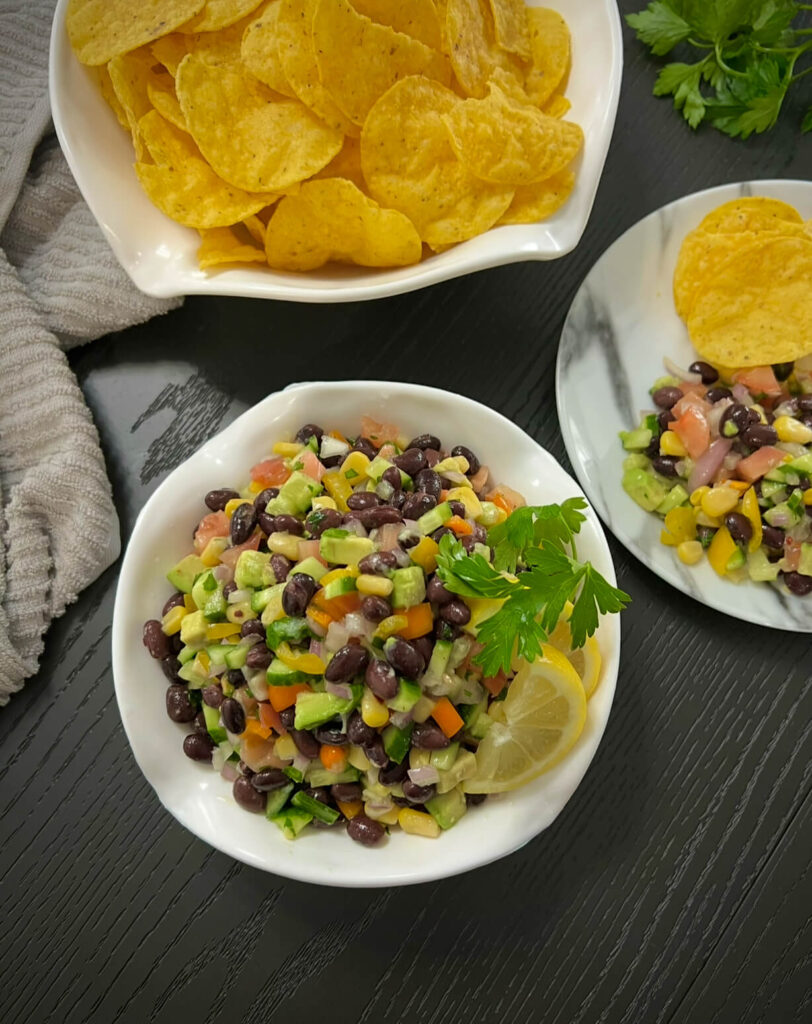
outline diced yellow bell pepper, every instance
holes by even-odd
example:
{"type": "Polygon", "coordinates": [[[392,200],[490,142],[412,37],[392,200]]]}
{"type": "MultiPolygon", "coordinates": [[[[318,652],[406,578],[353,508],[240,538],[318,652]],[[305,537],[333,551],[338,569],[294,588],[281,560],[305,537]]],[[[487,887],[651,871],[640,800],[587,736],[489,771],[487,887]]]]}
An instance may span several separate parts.
{"type": "Polygon", "coordinates": [[[321,509],[329,509],[336,510],[336,503],[330,496],[321,495],[312,499],[312,507],[314,510],[321,509]]]}
{"type": "Polygon", "coordinates": [[[436,557],[439,550],[439,544],[429,536],[425,536],[409,551],[409,555],[413,563],[419,565],[427,575],[435,571],[437,566],[437,562],[436,557]]]}
{"type": "Polygon", "coordinates": [[[762,542],[763,530],[761,515],[757,496],[753,487],[749,487],[743,496],[741,502],[741,512],[749,521],[752,527],[752,536],[748,544],[748,550],[753,553],[760,548],[762,542]]]}
{"type": "Polygon", "coordinates": [[[273,446],[272,450],[274,454],[287,458],[292,458],[299,454],[304,449],[305,445],[297,442],[276,442],[273,446]]]}
{"type": "Polygon", "coordinates": [[[450,489],[446,498],[447,501],[460,501],[465,507],[466,513],[466,517],[476,519],[482,514],[482,504],[477,496],[471,487],[458,486],[450,489]]]}
{"type": "Polygon", "coordinates": [[[682,458],[687,455],[687,450],[677,434],[672,431],[665,430],[660,438],[660,454],[674,456],[682,458]]]}
{"type": "Polygon", "coordinates": [[[392,580],[383,576],[377,576],[370,574],[360,574],[357,579],[357,590],[361,593],[384,597],[388,597],[393,591],[394,587],[392,580]]]}
{"type": "Polygon", "coordinates": [[[470,468],[467,458],[463,456],[449,456],[437,463],[433,468],[438,474],[442,474],[448,471],[466,474],[470,468]]]}
{"type": "Polygon", "coordinates": [[[244,504],[248,504],[249,502],[242,498],[234,498],[229,500],[225,506],[224,511],[227,517],[231,518],[238,507],[244,504]]]}
{"type": "Polygon", "coordinates": [[[197,606],[194,600],[190,594],[184,594],[183,604],[188,613],[197,610],[197,606]]]}
{"type": "Polygon", "coordinates": [[[264,488],[263,483],[255,480],[250,482],[247,488],[249,492],[253,494],[257,494],[261,492],[264,488]]]}
{"type": "Polygon", "coordinates": [[[364,689],[361,702],[361,716],[365,724],[372,728],[377,729],[382,727],[388,723],[389,719],[389,710],[384,703],[378,700],[369,688],[365,686],[364,689]]]}
{"type": "Polygon", "coordinates": [[[276,649],[276,656],[288,667],[294,670],[303,672],[310,675],[323,675],[326,667],[324,661],[316,655],[311,653],[294,651],[286,642],[281,642],[276,649]]]}
{"type": "Polygon", "coordinates": [[[360,571],[357,566],[348,566],[344,567],[339,567],[329,571],[320,580],[320,586],[324,587],[328,584],[338,579],[349,577],[359,577],[360,571]]]}
{"type": "Polygon", "coordinates": [[[345,459],[340,468],[340,473],[351,486],[355,487],[364,481],[367,477],[370,464],[370,459],[362,452],[352,451],[345,459]]]}
{"type": "Polygon", "coordinates": [[[678,507],[669,511],[665,517],[665,529],[675,538],[676,544],[687,541],[695,540],[697,534],[696,527],[696,514],[694,508],[678,507]]]}
{"type": "Polygon", "coordinates": [[[667,530],[663,529],[660,534],[660,543],[665,546],[673,547],[677,547],[680,542],[667,530]]]}
{"type": "Polygon", "coordinates": [[[393,825],[398,823],[399,808],[395,806],[384,814],[377,816],[377,820],[383,824],[388,825],[393,825]]]}
{"type": "Polygon", "coordinates": [[[732,511],[738,503],[739,495],[737,491],[722,484],[714,487],[702,497],[701,507],[705,514],[712,517],[718,517],[732,511]]]}
{"type": "Polygon", "coordinates": [[[187,613],[185,606],[175,606],[164,615],[162,621],[162,630],[166,636],[171,636],[176,634],[180,631],[183,619],[187,613]]]}
{"type": "Polygon", "coordinates": [[[239,635],[241,631],[241,626],[239,623],[225,622],[209,625],[206,630],[207,640],[214,641],[230,637],[239,635]]]}
{"type": "Polygon", "coordinates": [[[322,478],[322,483],[325,489],[334,500],[339,511],[344,512],[348,511],[347,499],[353,491],[350,483],[340,471],[327,471],[322,478]]]}
{"type": "Polygon", "coordinates": [[[710,486],[704,485],[695,489],[691,494],[689,499],[692,506],[699,506],[704,495],[710,492],[710,486]]]}
{"type": "Polygon", "coordinates": [[[404,807],[399,810],[397,821],[404,832],[430,838],[437,838],[441,833],[441,828],[431,814],[404,807]]]}
{"type": "Polygon", "coordinates": [[[195,665],[198,671],[207,674],[211,666],[210,658],[205,651],[200,651],[195,658],[195,665]]]}
{"type": "Polygon", "coordinates": [[[221,556],[230,543],[229,538],[225,537],[214,537],[208,543],[201,555],[201,559],[206,567],[214,567],[220,563],[221,556]]]}
{"type": "Polygon", "coordinates": [[[737,549],[736,544],[726,526],[722,526],[715,533],[707,552],[709,562],[719,576],[727,576],[727,566],[728,562],[737,549]]]}
{"type": "Polygon", "coordinates": [[[276,741],[274,747],[274,752],[275,756],[284,761],[293,760],[299,751],[292,737],[289,733],[279,737],[276,741]]]}
{"type": "Polygon", "coordinates": [[[404,615],[395,614],[386,618],[380,622],[374,634],[376,638],[385,639],[396,634],[408,626],[408,618],[404,615]]]}

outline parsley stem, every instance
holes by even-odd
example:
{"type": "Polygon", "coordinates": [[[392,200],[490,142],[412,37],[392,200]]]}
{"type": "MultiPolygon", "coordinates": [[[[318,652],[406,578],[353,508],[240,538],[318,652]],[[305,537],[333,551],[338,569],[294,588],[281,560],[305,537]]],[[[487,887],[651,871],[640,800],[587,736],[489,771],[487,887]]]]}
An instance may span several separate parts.
{"type": "Polygon", "coordinates": [[[745,79],[749,77],[746,73],[735,70],[728,65],[722,57],[719,43],[717,42],[714,47],[717,64],[723,70],[730,76],[745,79]]]}
{"type": "Polygon", "coordinates": [[[792,82],[796,82],[812,71],[812,65],[809,67],[795,75],[789,80],[792,82]]]}

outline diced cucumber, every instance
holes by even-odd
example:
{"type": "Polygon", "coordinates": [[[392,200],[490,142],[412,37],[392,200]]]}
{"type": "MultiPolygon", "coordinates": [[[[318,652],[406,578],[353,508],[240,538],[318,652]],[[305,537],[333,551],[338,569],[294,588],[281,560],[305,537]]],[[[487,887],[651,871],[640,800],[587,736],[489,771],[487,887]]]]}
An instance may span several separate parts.
{"type": "Polygon", "coordinates": [[[394,570],[391,576],[393,587],[391,602],[393,607],[399,609],[407,609],[423,602],[426,596],[425,574],[422,568],[416,564],[408,567],[394,570]]]}
{"type": "Polygon", "coordinates": [[[320,801],[310,796],[302,790],[295,793],[291,799],[292,806],[302,810],[313,818],[330,825],[334,824],[338,819],[340,814],[337,810],[324,804],[320,801]]]}
{"type": "Polygon", "coordinates": [[[299,471],[295,471],[282,486],[277,497],[268,502],[267,511],[269,515],[289,514],[298,515],[306,512],[310,507],[313,497],[321,493],[323,489],[322,485],[311,477],[299,471]]]}
{"type": "Polygon", "coordinates": [[[459,742],[450,743],[447,748],[433,751],[430,758],[430,764],[440,771],[448,771],[453,766],[460,748],[459,742]]]}
{"type": "Polygon", "coordinates": [[[181,664],[184,665],[195,658],[197,651],[192,647],[184,646],[177,656],[181,664]]]}
{"type": "Polygon", "coordinates": [[[744,552],[741,548],[737,548],[729,558],[726,564],[726,571],[731,572],[740,569],[746,564],[746,557],[744,552]]]}
{"type": "Polygon", "coordinates": [[[688,503],[689,499],[688,492],[682,484],[676,484],[669,492],[661,504],[657,506],[656,512],[661,515],[665,515],[670,511],[684,504],[688,503]]]}
{"type": "Polygon", "coordinates": [[[373,483],[377,484],[381,479],[385,471],[393,465],[392,462],[380,456],[376,456],[371,462],[367,470],[367,476],[373,483]]]}
{"type": "Polygon", "coordinates": [[[285,584],[277,584],[256,591],[252,594],[250,603],[252,612],[259,614],[265,610],[269,603],[275,596],[280,595],[284,589],[285,584]]]}
{"type": "Polygon", "coordinates": [[[360,537],[340,528],[329,528],[322,533],[319,541],[321,557],[326,561],[333,564],[356,565],[364,557],[374,551],[375,547],[374,542],[367,537],[360,537]]]}
{"type": "Polygon", "coordinates": [[[440,777],[437,784],[437,793],[441,795],[447,792],[465,780],[472,777],[476,774],[476,757],[470,750],[461,749],[458,754],[453,764],[449,769],[440,771],[440,777]]]}
{"type": "Polygon", "coordinates": [[[227,654],[230,649],[229,645],[211,645],[206,648],[206,652],[213,666],[218,667],[225,667],[227,663],[226,658],[227,654]]]}
{"type": "Polygon", "coordinates": [[[642,427],[629,431],[620,431],[619,436],[622,442],[624,449],[628,451],[644,451],[648,446],[652,439],[652,430],[642,427]]]}
{"type": "Polygon", "coordinates": [[[212,740],[217,744],[223,743],[228,739],[226,730],[220,723],[220,714],[219,709],[203,704],[203,711],[208,733],[212,740]]]}
{"type": "Polygon", "coordinates": [[[387,726],[383,733],[383,743],[385,752],[391,760],[398,764],[402,762],[409,750],[414,723],[410,722],[405,727],[400,729],[393,725],[387,726]]]}
{"type": "Polygon", "coordinates": [[[252,645],[248,643],[239,643],[226,649],[225,660],[226,666],[230,669],[240,669],[245,666],[247,655],[250,650],[252,645]]]}
{"type": "Polygon", "coordinates": [[[272,820],[281,812],[287,802],[295,787],[293,783],[290,783],[268,794],[267,799],[265,812],[267,819],[272,820]]]}
{"type": "Polygon", "coordinates": [[[812,543],[803,542],[801,546],[801,552],[797,572],[803,575],[812,576],[812,543]]]}
{"type": "Polygon", "coordinates": [[[296,700],[294,727],[298,730],[305,730],[314,728],[327,722],[341,714],[348,713],[359,703],[363,687],[358,684],[351,684],[353,698],[349,700],[329,693],[302,692],[296,700]]]}
{"type": "Polygon", "coordinates": [[[309,576],[318,582],[328,571],[328,568],[314,556],[309,556],[292,567],[290,575],[297,573],[302,573],[309,576]]]}
{"type": "Polygon", "coordinates": [[[782,501],[786,499],[786,492],[783,477],[776,479],[770,479],[768,475],[762,481],[761,490],[763,499],[767,499],[774,503],[782,501]]]}
{"type": "Polygon", "coordinates": [[[452,516],[453,512],[448,502],[442,502],[429,511],[423,514],[417,521],[417,529],[424,535],[430,534],[444,525],[452,516]]]}
{"type": "Polygon", "coordinates": [[[178,672],[178,677],[186,681],[190,689],[200,689],[208,685],[211,681],[207,674],[199,669],[196,660],[192,660],[181,666],[178,672]]]}
{"type": "Polygon", "coordinates": [[[778,578],[779,569],[778,564],[770,562],[765,552],[760,548],[754,552],[750,552],[747,557],[747,567],[750,578],[754,581],[761,582],[773,581],[778,578]]]}
{"type": "Polygon", "coordinates": [[[421,688],[418,684],[404,679],[399,679],[399,691],[395,696],[386,702],[387,706],[392,710],[396,712],[409,712],[415,706],[422,696],[421,688]]]}
{"type": "Polygon", "coordinates": [[[314,764],[308,771],[307,776],[309,785],[314,787],[357,782],[360,778],[360,774],[359,770],[350,766],[346,768],[340,773],[334,773],[320,766],[315,761],[314,764]]]}
{"type": "Polygon", "coordinates": [[[301,832],[313,819],[313,815],[295,806],[289,806],[279,813],[272,816],[270,820],[280,829],[285,837],[290,840],[296,839],[301,832]]]}
{"type": "Polygon", "coordinates": [[[482,740],[493,723],[493,721],[488,714],[482,714],[468,727],[467,731],[472,738],[482,740]]]}
{"type": "Polygon", "coordinates": [[[266,674],[266,679],[269,686],[289,686],[308,681],[311,677],[306,673],[293,669],[286,665],[278,658],[274,658],[268,668],[266,674]]]}
{"type": "Polygon", "coordinates": [[[426,808],[443,830],[449,829],[458,822],[467,811],[467,805],[464,793],[460,788],[454,788],[446,793],[437,795],[426,803],[426,808]]]}
{"type": "Polygon", "coordinates": [[[667,486],[652,472],[640,468],[625,470],[622,479],[622,485],[627,494],[646,511],[654,511],[665,499],[668,492],[667,486]]]}
{"type": "Polygon", "coordinates": [[[270,557],[270,553],[251,550],[245,550],[240,553],[234,572],[234,581],[238,589],[253,589],[265,586],[270,582],[268,578],[270,557]]]}
{"type": "Polygon", "coordinates": [[[782,528],[786,528],[788,519],[791,527],[800,522],[801,516],[798,512],[793,510],[791,503],[792,499],[792,494],[786,501],[780,502],[765,512],[763,517],[770,526],[776,525],[776,521],[781,524],[782,528]]]}

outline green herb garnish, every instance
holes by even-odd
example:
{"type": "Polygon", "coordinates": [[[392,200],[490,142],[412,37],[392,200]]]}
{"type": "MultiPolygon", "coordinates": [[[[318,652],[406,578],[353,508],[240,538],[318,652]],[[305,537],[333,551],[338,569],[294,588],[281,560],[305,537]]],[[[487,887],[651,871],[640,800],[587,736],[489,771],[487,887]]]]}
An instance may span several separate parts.
{"type": "MultiPolygon", "coordinates": [[[[812,64],[796,72],[798,61],[812,50],[812,28],[792,24],[803,12],[812,10],[812,5],[786,0],[652,0],[644,10],[625,17],[640,39],[656,56],[664,56],[679,46],[692,61],[666,63],[660,72],[653,91],[658,96],[672,95],[675,107],[694,130],[703,120],[730,136],[746,139],[752,132],[761,133],[774,126],[789,88],[812,71],[812,64]]],[[[802,131],[812,131],[812,106],[803,118],[802,131]]]]}
{"type": "Polygon", "coordinates": [[[569,600],[574,604],[569,622],[573,647],[581,647],[597,628],[600,614],[620,612],[631,599],[627,594],[611,585],[589,562],[579,562],[575,556],[573,539],[586,519],[579,510],[587,506],[583,499],[571,499],[560,505],[522,508],[514,511],[505,522],[491,529],[488,539],[495,552],[493,565],[480,554],[468,555],[460,542],[448,533],[441,538],[437,560],[437,573],[447,589],[461,596],[505,599],[502,608],[480,625],[476,638],[484,647],[474,658],[486,676],[496,675],[500,670],[509,671],[514,654],[527,660],[536,658],[556,626],[569,600]],[[515,577],[504,574],[521,569],[515,577]]]}

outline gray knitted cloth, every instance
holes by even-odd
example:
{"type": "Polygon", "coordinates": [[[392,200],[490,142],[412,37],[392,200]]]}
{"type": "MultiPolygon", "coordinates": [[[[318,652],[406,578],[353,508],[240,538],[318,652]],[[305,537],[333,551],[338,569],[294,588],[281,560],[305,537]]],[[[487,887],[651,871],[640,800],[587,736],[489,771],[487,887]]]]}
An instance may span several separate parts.
{"type": "Polygon", "coordinates": [[[50,124],[47,79],[48,47],[54,0],[0,0],[0,706],[36,671],[46,629],[93,579],[116,559],[120,550],[118,524],[96,429],[62,350],[165,312],[173,304],[149,299],[134,288],[118,265],[79,194],[61,154],[50,124]]]}

